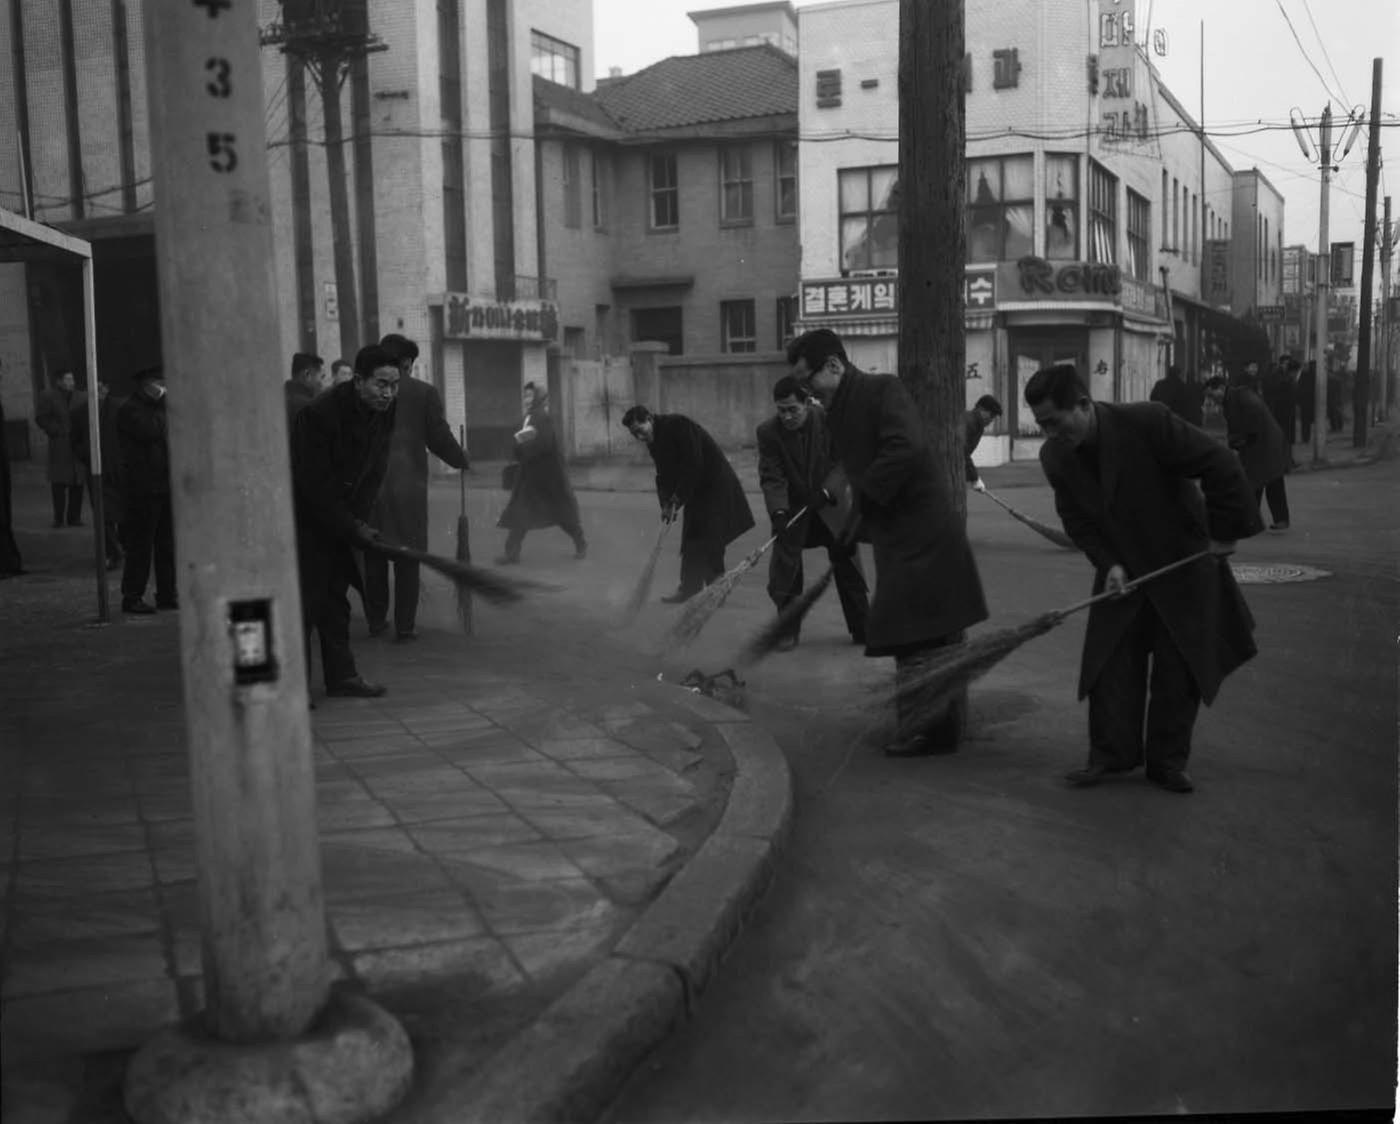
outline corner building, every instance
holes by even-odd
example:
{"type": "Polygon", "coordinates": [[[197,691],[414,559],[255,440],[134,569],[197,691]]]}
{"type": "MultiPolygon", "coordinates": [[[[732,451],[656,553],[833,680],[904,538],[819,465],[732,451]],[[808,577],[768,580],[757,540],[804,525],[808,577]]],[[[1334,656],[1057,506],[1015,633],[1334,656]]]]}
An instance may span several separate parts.
{"type": "MultiPolygon", "coordinates": [[[[1087,376],[1094,397],[1107,401],[1142,400],[1172,361],[1194,378],[1251,347],[1267,355],[1268,340],[1232,314],[1232,294],[1267,301],[1274,238],[1282,235],[1282,199],[1270,198],[1268,236],[1258,223],[1260,261],[1229,250],[1242,194],[1234,170],[1161,82],[1150,61],[1150,31],[1135,25],[1133,4],[1104,0],[1018,0],[997,4],[971,0],[966,11],[966,396],[968,404],[990,392],[1007,411],[981,443],[975,459],[988,465],[1038,456],[1041,435],[1021,397],[1027,379],[1045,364],[1071,361],[1087,376]],[[1201,296],[1207,243],[1221,244],[1215,304],[1201,296]]],[[[895,371],[899,316],[919,313],[898,307],[898,0],[838,0],[799,8],[800,233],[802,246],[799,328],[830,327],[844,336],[854,364],[874,371],[895,371]]]]}

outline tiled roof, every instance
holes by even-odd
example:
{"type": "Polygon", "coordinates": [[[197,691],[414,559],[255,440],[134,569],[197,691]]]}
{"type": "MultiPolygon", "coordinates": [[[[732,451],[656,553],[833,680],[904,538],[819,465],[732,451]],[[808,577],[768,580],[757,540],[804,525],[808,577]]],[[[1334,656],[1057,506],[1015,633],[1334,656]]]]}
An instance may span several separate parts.
{"type": "Polygon", "coordinates": [[[533,95],[537,112],[541,108],[557,113],[573,116],[608,130],[617,130],[618,124],[608,114],[595,96],[548,80],[536,75],[533,80],[533,95]]]}
{"type": "Polygon", "coordinates": [[[632,75],[599,84],[593,96],[614,121],[630,134],[751,118],[798,113],[798,72],[796,60],[772,45],[762,45],[667,58],[632,75]]]}

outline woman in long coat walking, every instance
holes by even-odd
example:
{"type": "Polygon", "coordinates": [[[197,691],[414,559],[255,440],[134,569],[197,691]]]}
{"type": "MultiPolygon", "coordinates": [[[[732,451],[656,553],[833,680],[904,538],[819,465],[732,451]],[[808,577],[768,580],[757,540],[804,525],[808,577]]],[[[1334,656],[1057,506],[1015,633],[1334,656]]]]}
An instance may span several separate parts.
{"type": "Polygon", "coordinates": [[[516,473],[509,500],[496,525],[508,531],[503,553],[496,561],[498,565],[518,563],[524,538],[529,531],[558,526],[574,541],[576,560],[586,558],[586,540],[582,529],[577,501],[568,479],[563,456],[547,407],[547,395],[532,382],[525,385],[523,394],[524,422],[515,436],[516,473]]]}
{"type": "Polygon", "coordinates": [[[72,371],[61,371],[54,381],[53,387],[41,396],[34,421],[48,437],[48,477],[52,494],[54,528],[80,526],[83,494],[83,474],[74,452],[72,437],[72,412],[85,401],[85,396],[75,391],[75,380],[72,371]]]}

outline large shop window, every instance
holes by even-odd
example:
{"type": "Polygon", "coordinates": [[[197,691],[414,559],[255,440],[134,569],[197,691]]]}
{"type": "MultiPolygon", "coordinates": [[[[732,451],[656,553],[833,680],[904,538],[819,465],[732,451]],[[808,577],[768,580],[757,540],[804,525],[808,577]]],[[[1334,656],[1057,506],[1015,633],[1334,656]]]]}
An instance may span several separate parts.
{"type": "Polygon", "coordinates": [[[576,89],[580,89],[580,52],[578,47],[533,29],[531,35],[531,72],[550,81],[576,89]]]}
{"type": "Polygon", "coordinates": [[[1097,263],[1116,264],[1116,251],[1117,179],[1091,160],[1089,172],[1089,250],[1090,260],[1097,263]]]}
{"type": "Polygon", "coordinates": [[[842,271],[897,268],[898,263],[898,165],[884,166],[841,169],[838,173],[842,271]]]}
{"type": "Polygon", "coordinates": [[[1079,260],[1078,222],[1079,216],[1079,158],[1075,155],[1061,155],[1047,154],[1045,170],[1045,257],[1049,260],[1079,260]]]}
{"type": "Polygon", "coordinates": [[[1034,253],[1033,226],[1033,157],[1025,156],[973,160],[968,162],[968,227],[967,248],[968,260],[974,262],[1014,261],[1034,253]]]}
{"type": "Polygon", "coordinates": [[[650,228],[656,230],[670,230],[679,226],[677,157],[673,154],[650,155],[648,162],[649,194],[650,198],[649,217],[650,228]]]}
{"type": "Polygon", "coordinates": [[[1148,281],[1151,274],[1151,262],[1149,241],[1151,229],[1150,201],[1128,188],[1127,193],[1127,271],[1131,277],[1141,281],[1148,281]]]}

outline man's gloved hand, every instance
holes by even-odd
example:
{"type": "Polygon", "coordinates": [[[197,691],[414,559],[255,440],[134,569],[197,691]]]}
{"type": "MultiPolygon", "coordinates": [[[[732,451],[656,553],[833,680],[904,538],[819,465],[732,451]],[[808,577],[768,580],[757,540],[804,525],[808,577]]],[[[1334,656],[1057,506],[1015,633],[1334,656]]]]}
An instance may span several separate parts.
{"type": "Polygon", "coordinates": [[[978,479],[971,482],[971,486],[973,490],[984,494],[987,490],[985,482],[979,477],[978,479]]]}
{"type": "Polygon", "coordinates": [[[772,512],[770,517],[771,521],[772,537],[779,537],[784,531],[790,518],[789,512],[785,509],[772,512]]]}
{"type": "Polygon", "coordinates": [[[379,531],[375,528],[362,521],[357,521],[352,532],[352,538],[356,546],[364,547],[379,541],[381,537],[379,531]]]}

